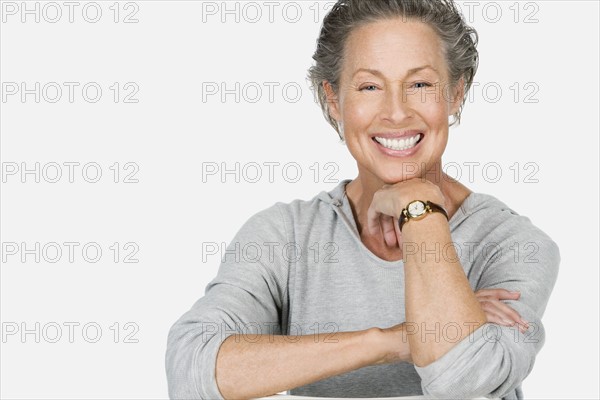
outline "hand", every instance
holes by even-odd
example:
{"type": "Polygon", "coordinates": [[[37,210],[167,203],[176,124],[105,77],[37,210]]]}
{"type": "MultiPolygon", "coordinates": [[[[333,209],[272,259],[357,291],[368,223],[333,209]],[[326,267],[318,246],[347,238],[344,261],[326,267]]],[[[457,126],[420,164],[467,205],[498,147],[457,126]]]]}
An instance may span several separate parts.
{"type": "Polygon", "coordinates": [[[517,324],[519,329],[522,333],[526,332],[529,326],[528,322],[521,318],[521,316],[512,308],[500,300],[517,300],[520,296],[520,292],[513,292],[503,289],[482,289],[475,292],[475,296],[480,303],[480,305],[486,316],[488,322],[490,322],[505,326],[513,326],[517,324]]]}
{"type": "Polygon", "coordinates": [[[367,230],[369,234],[385,242],[390,247],[401,247],[401,234],[398,224],[398,219],[402,211],[411,201],[416,200],[431,201],[445,207],[445,199],[439,187],[429,181],[419,178],[414,178],[391,185],[385,185],[375,193],[367,214],[367,230]]]}

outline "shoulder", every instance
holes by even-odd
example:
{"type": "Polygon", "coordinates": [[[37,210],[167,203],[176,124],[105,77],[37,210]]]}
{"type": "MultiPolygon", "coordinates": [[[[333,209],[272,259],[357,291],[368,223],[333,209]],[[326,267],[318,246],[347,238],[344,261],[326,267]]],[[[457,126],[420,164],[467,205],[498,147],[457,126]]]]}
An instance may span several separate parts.
{"type": "Polygon", "coordinates": [[[460,212],[455,223],[467,223],[470,227],[478,229],[482,234],[495,236],[499,239],[510,237],[526,237],[555,243],[546,233],[539,228],[526,216],[520,214],[505,203],[494,196],[488,194],[473,192],[468,196],[460,207],[460,212]]]}
{"type": "Polygon", "coordinates": [[[538,227],[527,217],[520,214],[503,202],[491,195],[479,193],[472,193],[462,206],[463,218],[463,232],[473,241],[479,244],[474,265],[480,265],[480,272],[476,288],[501,288],[521,291],[522,295],[518,301],[525,304],[540,316],[543,314],[551,292],[557,280],[561,258],[558,245],[548,234],[538,227]]]}
{"type": "Polygon", "coordinates": [[[560,262],[560,253],[558,245],[549,235],[537,226],[527,217],[520,214],[499,199],[489,194],[477,193],[472,193],[461,206],[461,215],[453,224],[461,224],[472,234],[470,235],[489,249],[495,249],[505,255],[510,255],[512,261],[518,264],[540,263],[552,269],[557,269],[560,262]]]}
{"type": "Polygon", "coordinates": [[[343,180],[328,191],[323,190],[315,194],[310,198],[298,199],[287,202],[277,202],[269,207],[258,212],[251,217],[251,219],[262,220],[279,218],[286,222],[290,222],[297,220],[303,223],[307,223],[314,218],[321,218],[335,214],[334,207],[340,205],[345,194],[345,185],[351,180],[343,180]]]}
{"type": "Polygon", "coordinates": [[[295,226],[301,225],[307,227],[312,226],[314,222],[318,220],[322,222],[330,217],[335,213],[333,209],[332,205],[339,201],[340,193],[340,188],[343,195],[343,189],[340,184],[330,191],[322,191],[316,194],[311,198],[307,199],[297,199],[287,202],[279,201],[253,214],[244,225],[244,229],[257,230],[277,230],[288,234],[292,234],[295,226]]]}

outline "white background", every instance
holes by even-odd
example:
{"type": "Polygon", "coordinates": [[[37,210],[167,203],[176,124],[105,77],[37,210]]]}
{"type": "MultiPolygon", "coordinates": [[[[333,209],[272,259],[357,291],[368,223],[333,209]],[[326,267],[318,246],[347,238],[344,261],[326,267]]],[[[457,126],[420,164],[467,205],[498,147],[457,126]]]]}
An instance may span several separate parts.
{"type": "MultiPolygon", "coordinates": [[[[219,255],[202,255],[203,244],[229,242],[248,217],[278,201],[309,198],[356,174],[355,162],[324,120],[305,81],[322,18],[331,5],[313,2],[277,3],[270,21],[269,8],[261,1],[253,8],[229,1],[226,8],[239,10],[225,16],[222,2],[164,1],[120,2],[117,24],[112,1],[98,3],[103,15],[94,24],[95,8],[79,2],[69,23],[68,7],[58,2],[63,18],[52,24],[57,9],[39,2],[40,22],[31,14],[22,22],[22,3],[2,2],[1,53],[1,152],[3,175],[1,198],[3,261],[1,271],[1,317],[4,336],[1,345],[1,398],[167,398],[164,361],[167,333],[174,321],[198,299],[219,268],[219,255]],[[221,99],[220,93],[203,97],[210,82],[248,89],[221,99]],[[81,87],[95,81],[103,91],[95,104],[83,98],[81,87]],[[234,174],[202,176],[208,165],[232,169],[240,162],[239,184],[234,174]],[[101,248],[103,256],[96,263],[83,259],[82,248],[86,242],[101,248]],[[32,90],[40,81],[40,102],[32,95],[10,94],[12,82],[32,90]],[[82,174],[85,163],[97,163],[103,174],[97,183],[86,182],[95,177],[93,168],[82,174]],[[32,173],[21,177],[22,166],[32,169],[40,162],[40,183],[32,173]],[[279,162],[271,183],[264,162],[279,162]],[[78,242],[72,263],[63,242],[78,242]],[[48,82],[55,82],[63,88],[62,98],[51,104],[56,92],[48,82]],[[33,249],[37,241],[48,253],[25,254],[22,248],[33,249]],[[285,95],[281,90],[287,82],[302,89],[298,100],[292,87],[285,95]],[[72,103],[63,82],[77,82],[72,103]],[[53,241],[62,246],[63,256],[53,264],[54,252],[53,241]],[[65,162],[78,162],[72,183],[65,162]],[[137,85],[136,104],[122,101],[137,85]],[[62,166],[62,179],[52,184],[56,171],[54,162],[62,166]],[[265,82],[277,82],[272,102],[265,82]],[[138,183],[124,183],[126,173],[134,172],[138,183]],[[254,163],[263,166],[259,182],[251,183],[257,171],[254,163]],[[116,81],[120,89],[117,103],[110,88],[116,81]],[[252,104],[256,87],[262,87],[262,98],[252,104]],[[124,263],[126,255],[135,251],[136,263],[124,263]],[[71,343],[67,323],[76,323],[71,343]],[[121,172],[115,184],[114,166],[117,161],[121,172]],[[122,22],[131,13],[138,23],[122,22]],[[95,326],[103,332],[94,344],[95,326]],[[303,176],[295,183],[296,166],[303,176]],[[15,165],[20,169],[15,175],[8,174],[15,165]],[[120,249],[115,263],[114,242],[120,249]],[[39,322],[39,344],[34,332],[39,322]],[[33,331],[22,337],[22,327],[33,331]],[[295,24],[297,8],[303,13],[295,24]],[[258,9],[263,15],[253,24],[258,9]],[[56,339],[58,325],[63,336],[56,339]]],[[[558,280],[545,313],[546,343],[523,386],[526,398],[598,398],[598,2],[591,1],[481,2],[463,10],[480,34],[480,66],[472,99],[466,104],[461,127],[452,128],[444,162],[462,166],[447,171],[473,190],[492,194],[531,220],[558,243],[562,258],[558,280]],[[470,177],[465,162],[480,162],[470,177]],[[499,167],[503,175],[496,180],[495,167],[483,172],[484,166],[499,167]],[[515,100],[515,82],[520,90],[515,100]]]]}

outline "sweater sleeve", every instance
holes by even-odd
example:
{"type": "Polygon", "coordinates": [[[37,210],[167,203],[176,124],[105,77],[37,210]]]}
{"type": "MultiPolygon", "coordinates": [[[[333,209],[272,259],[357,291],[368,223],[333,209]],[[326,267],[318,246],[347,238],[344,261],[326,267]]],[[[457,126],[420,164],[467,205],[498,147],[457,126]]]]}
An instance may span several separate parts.
{"type": "Polygon", "coordinates": [[[174,323],[168,334],[165,364],[170,398],[201,399],[223,399],[216,381],[216,359],[220,346],[227,337],[237,333],[243,334],[240,340],[255,340],[257,334],[281,334],[282,318],[286,318],[288,264],[281,250],[287,242],[284,224],[279,206],[275,205],[254,215],[245,223],[224,252],[217,276],[206,286],[204,296],[174,323]]]}
{"type": "Polygon", "coordinates": [[[544,344],[545,332],[541,319],[556,281],[560,259],[559,248],[547,235],[530,223],[526,217],[514,215],[491,232],[481,244],[485,250],[475,257],[475,262],[485,267],[474,290],[496,288],[519,291],[521,295],[517,301],[509,300],[503,301],[517,311],[523,319],[529,322],[529,329],[523,334],[516,328],[487,323],[473,331],[448,352],[432,363],[423,367],[414,367],[422,379],[421,385],[424,394],[434,397],[453,398],[470,398],[479,397],[502,398],[516,390],[517,397],[521,396],[520,384],[532,370],[536,356],[544,344]]]}

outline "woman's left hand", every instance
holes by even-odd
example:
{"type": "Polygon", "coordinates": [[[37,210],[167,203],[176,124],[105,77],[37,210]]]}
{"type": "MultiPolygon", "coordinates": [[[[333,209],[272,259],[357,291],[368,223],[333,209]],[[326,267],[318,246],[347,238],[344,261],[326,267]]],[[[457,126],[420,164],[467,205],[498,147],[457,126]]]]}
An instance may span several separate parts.
{"type": "Polygon", "coordinates": [[[431,201],[445,208],[445,199],[439,187],[431,182],[422,178],[414,178],[391,185],[385,185],[375,193],[368,211],[367,220],[367,229],[370,235],[377,237],[382,236],[388,247],[397,247],[401,246],[401,234],[398,223],[398,219],[402,211],[411,201],[416,200],[431,201]]]}
{"type": "Polygon", "coordinates": [[[521,317],[519,313],[501,300],[518,300],[520,296],[520,292],[515,292],[504,289],[481,289],[475,292],[475,296],[480,303],[480,305],[486,316],[488,322],[494,323],[505,326],[517,326],[522,333],[526,332],[530,324],[521,317]]]}

